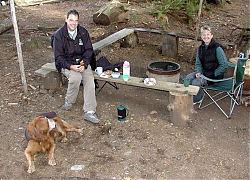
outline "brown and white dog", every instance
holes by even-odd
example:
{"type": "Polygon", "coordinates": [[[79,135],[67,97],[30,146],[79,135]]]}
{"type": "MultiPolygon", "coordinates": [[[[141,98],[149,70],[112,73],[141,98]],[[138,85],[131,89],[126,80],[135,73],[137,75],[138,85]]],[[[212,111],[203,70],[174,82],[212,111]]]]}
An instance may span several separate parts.
{"type": "Polygon", "coordinates": [[[70,124],[63,120],[54,112],[50,112],[48,113],[44,113],[39,116],[34,118],[27,126],[26,130],[25,131],[25,136],[28,141],[28,144],[26,149],[25,150],[25,155],[27,159],[28,163],[28,173],[33,173],[35,170],[34,161],[34,157],[37,153],[41,152],[49,154],[48,155],[48,164],[52,166],[56,165],[55,158],[54,159],[55,143],[56,137],[61,136],[62,138],[61,142],[65,142],[68,140],[66,136],[67,131],[68,132],[77,132],[82,135],[83,133],[83,129],[78,128],[70,124]]]}

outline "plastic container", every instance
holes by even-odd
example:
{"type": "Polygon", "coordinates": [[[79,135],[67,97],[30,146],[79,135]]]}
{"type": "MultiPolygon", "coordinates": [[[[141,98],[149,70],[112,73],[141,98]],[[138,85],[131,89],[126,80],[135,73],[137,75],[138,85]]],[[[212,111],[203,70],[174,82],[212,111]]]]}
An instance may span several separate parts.
{"type": "Polygon", "coordinates": [[[120,77],[120,73],[118,72],[114,72],[111,74],[112,78],[115,78],[116,79],[120,77]]]}
{"type": "Polygon", "coordinates": [[[127,61],[126,60],[123,64],[123,76],[122,76],[124,81],[128,81],[130,76],[130,63],[127,61]]]}

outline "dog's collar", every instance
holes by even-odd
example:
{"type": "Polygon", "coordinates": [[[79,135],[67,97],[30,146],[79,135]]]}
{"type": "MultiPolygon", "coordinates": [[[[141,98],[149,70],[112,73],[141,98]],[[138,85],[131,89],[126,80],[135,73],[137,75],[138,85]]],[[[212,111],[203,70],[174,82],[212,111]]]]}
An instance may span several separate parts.
{"type": "Polygon", "coordinates": [[[54,120],[52,119],[48,119],[50,118],[44,117],[47,119],[49,126],[49,131],[50,131],[55,128],[56,128],[56,124],[54,120]]]}
{"type": "Polygon", "coordinates": [[[31,137],[29,133],[27,127],[25,130],[25,137],[28,142],[31,138],[31,137]]]}

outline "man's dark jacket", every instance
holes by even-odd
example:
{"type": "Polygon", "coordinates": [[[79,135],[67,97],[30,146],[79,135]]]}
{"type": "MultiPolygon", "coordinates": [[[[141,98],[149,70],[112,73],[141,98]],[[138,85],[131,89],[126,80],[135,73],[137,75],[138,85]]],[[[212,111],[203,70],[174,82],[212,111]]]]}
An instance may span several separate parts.
{"type": "Polygon", "coordinates": [[[207,77],[214,79],[221,79],[223,78],[223,74],[218,76],[215,76],[215,71],[219,65],[218,60],[216,56],[216,49],[221,46],[220,44],[216,42],[212,39],[209,45],[206,47],[205,43],[203,41],[202,43],[198,50],[199,59],[200,59],[202,66],[203,71],[202,73],[207,77]]]}
{"type": "Polygon", "coordinates": [[[79,25],[77,27],[77,35],[75,39],[76,40],[71,39],[68,32],[67,26],[66,22],[65,25],[56,31],[54,35],[53,36],[53,45],[55,60],[55,64],[58,71],[60,72],[62,68],[65,69],[70,69],[71,64],[72,65],[78,65],[82,59],[84,61],[84,65],[86,68],[93,63],[94,56],[93,49],[90,37],[88,32],[86,29],[79,25]]]}

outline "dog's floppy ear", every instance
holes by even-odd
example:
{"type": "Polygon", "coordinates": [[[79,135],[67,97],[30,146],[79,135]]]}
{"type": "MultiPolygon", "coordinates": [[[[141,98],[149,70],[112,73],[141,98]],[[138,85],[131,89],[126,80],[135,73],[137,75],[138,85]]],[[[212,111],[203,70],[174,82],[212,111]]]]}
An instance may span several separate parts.
{"type": "Polygon", "coordinates": [[[64,127],[63,120],[58,116],[54,117],[53,119],[57,125],[61,126],[59,127],[64,127]]]}
{"type": "Polygon", "coordinates": [[[27,129],[31,138],[32,139],[38,141],[43,141],[47,139],[48,137],[49,127],[48,122],[44,117],[40,116],[38,117],[36,117],[33,121],[29,123],[27,129]]]}

